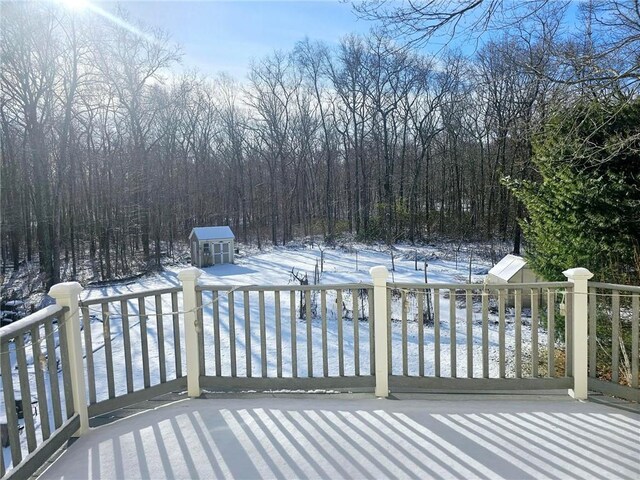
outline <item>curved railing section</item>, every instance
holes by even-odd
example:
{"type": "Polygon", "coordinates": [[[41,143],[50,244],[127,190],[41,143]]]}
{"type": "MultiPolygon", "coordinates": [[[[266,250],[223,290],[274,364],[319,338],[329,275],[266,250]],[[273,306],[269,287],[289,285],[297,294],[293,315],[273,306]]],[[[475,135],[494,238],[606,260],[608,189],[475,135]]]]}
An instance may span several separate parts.
{"type": "Polygon", "coordinates": [[[633,286],[593,282],[589,282],[589,385],[590,389],[640,402],[640,374],[639,370],[640,356],[639,350],[640,336],[640,286],[633,286]]]}
{"type": "Polygon", "coordinates": [[[2,328],[0,339],[0,371],[2,378],[3,401],[0,411],[4,420],[2,424],[2,440],[3,454],[0,458],[0,466],[2,477],[7,473],[7,478],[28,478],[61,446],[65,443],[80,426],[79,416],[74,410],[69,354],[68,308],[52,305],[2,328]],[[6,461],[5,449],[10,451],[10,460],[6,461]]]}

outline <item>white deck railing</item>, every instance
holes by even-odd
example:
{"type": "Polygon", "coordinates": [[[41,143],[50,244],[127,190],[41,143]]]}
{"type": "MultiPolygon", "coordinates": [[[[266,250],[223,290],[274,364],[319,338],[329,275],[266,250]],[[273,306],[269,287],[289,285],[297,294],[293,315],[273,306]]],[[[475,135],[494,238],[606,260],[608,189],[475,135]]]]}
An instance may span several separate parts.
{"type": "Polygon", "coordinates": [[[588,387],[638,400],[638,287],[601,284],[586,285],[591,273],[581,268],[565,272],[569,282],[506,285],[390,283],[385,267],[372,268],[372,282],[334,285],[227,286],[199,283],[200,270],[189,267],[178,275],[183,286],[131,294],[78,301],[81,286],[75,282],[56,285],[50,293],[59,303],[2,329],[1,342],[3,399],[11,461],[1,460],[2,476],[27,476],[66,439],[87,431],[89,417],[171,391],[186,390],[192,398],[206,391],[232,390],[327,389],[371,391],[381,398],[401,389],[440,391],[569,388],[575,398],[586,399],[588,387]],[[598,323],[610,323],[612,372],[628,365],[630,387],[621,387],[615,374],[608,383],[597,380],[595,352],[603,342],[596,334],[598,323]],[[25,410],[24,420],[18,420],[14,408],[16,388],[21,393],[25,410]],[[631,352],[615,347],[630,332],[631,352]],[[597,294],[607,293],[608,304],[596,303],[597,294]],[[30,411],[30,397],[38,407],[38,417],[30,411]]]}

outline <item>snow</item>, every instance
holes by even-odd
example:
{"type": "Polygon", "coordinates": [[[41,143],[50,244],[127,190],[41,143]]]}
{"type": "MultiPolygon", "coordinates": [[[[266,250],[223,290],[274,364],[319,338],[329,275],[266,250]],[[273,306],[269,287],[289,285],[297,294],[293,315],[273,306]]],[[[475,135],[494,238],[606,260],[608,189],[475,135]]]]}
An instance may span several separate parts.
{"type": "Polygon", "coordinates": [[[202,240],[234,239],[235,237],[229,226],[213,226],[211,227],[197,227],[193,228],[190,237],[195,234],[198,239],[202,240]]]}
{"type": "MultiPolygon", "coordinates": [[[[369,300],[365,290],[371,286],[369,268],[382,264],[389,269],[389,282],[424,283],[424,262],[416,262],[416,258],[428,259],[427,275],[430,283],[466,283],[469,279],[480,286],[485,277],[474,272],[487,271],[489,264],[475,261],[469,269],[469,261],[458,258],[454,261],[438,258],[436,250],[397,245],[393,250],[350,245],[346,248],[275,248],[269,251],[239,258],[236,264],[223,264],[204,269],[199,284],[206,287],[202,297],[202,310],[206,375],[215,375],[218,367],[224,377],[232,374],[232,350],[235,350],[237,376],[262,377],[262,362],[265,358],[267,377],[276,377],[280,355],[283,377],[293,377],[292,363],[295,355],[297,362],[296,376],[323,376],[323,334],[322,305],[326,306],[326,343],[328,376],[337,376],[340,372],[338,338],[343,338],[343,367],[345,376],[369,375],[372,369],[370,363],[369,300]],[[293,275],[304,276],[312,283],[317,268],[321,285],[355,284],[363,287],[343,290],[342,323],[339,319],[336,290],[327,290],[324,299],[317,291],[310,294],[313,311],[311,323],[299,316],[300,294],[296,292],[293,319],[289,292],[280,292],[279,318],[277,317],[276,294],[268,289],[277,285],[300,285],[293,275]],[[261,329],[260,305],[261,297],[257,288],[251,292],[233,291],[234,302],[229,301],[227,292],[244,285],[256,285],[264,290],[264,325],[261,329]],[[215,364],[214,309],[219,316],[220,366],[215,364]],[[359,321],[353,322],[354,300],[357,305],[359,321]],[[234,323],[228,321],[231,306],[234,310],[234,323]],[[220,293],[215,303],[211,290],[220,293]],[[264,353],[261,347],[262,334],[264,330],[264,353]],[[281,337],[281,350],[275,343],[281,337]]],[[[89,306],[91,338],[91,355],[94,365],[95,385],[87,386],[88,391],[94,389],[97,402],[127,393],[126,337],[130,345],[130,377],[135,391],[144,388],[145,369],[152,385],[160,383],[163,369],[167,379],[176,378],[176,366],[186,373],[183,329],[181,324],[175,332],[173,310],[183,311],[182,294],[178,294],[178,305],[172,305],[171,294],[159,297],[162,315],[156,315],[156,298],[147,296],[143,302],[146,313],[145,321],[141,322],[140,305],[137,299],[122,302],[127,306],[129,329],[123,330],[121,301],[109,303],[106,323],[99,305],[89,306]],[[112,375],[115,389],[110,393],[107,378],[112,375]],[[106,362],[109,347],[113,358],[113,367],[106,362]],[[109,342],[103,341],[107,323],[110,333],[109,342]],[[162,368],[159,361],[162,349],[166,358],[162,368]]],[[[464,294],[456,299],[454,320],[449,317],[451,299],[448,290],[441,290],[439,295],[440,311],[440,376],[467,377],[467,354],[472,357],[473,377],[482,377],[482,330],[480,304],[472,304],[472,325],[468,330],[464,294]],[[472,336],[473,349],[467,353],[467,337],[472,336]],[[452,370],[452,354],[457,356],[456,368],[452,370]],[[456,336],[452,346],[454,324],[456,336]]],[[[162,272],[127,284],[85,289],[80,296],[84,300],[181,286],[177,277],[180,267],[171,267],[162,272]]],[[[407,290],[407,374],[418,375],[419,331],[417,297],[407,290]]],[[[392,292],[391,323],[391,357],[393,374],[403,375],[403,342],[402,307],[397,292],[392,292]]],[[[490,378],[498,378],[499,333],[496,316],[490,313],[488,334],[490,378]]],[[[424,375],[436,375],[435,326],[424,325],[424,375]]],[[[504,334],[508,376],[513,377],[513,353],[515,349],[515,328],[512,315],[508,316],[504,334]]],[[[529,320],[523,311],[522,340],[525,366],[531,339],[529,320]]],[[[538,337],[541,345],[546,345],[546,335],[540,330],[538,337]]],[[[31,396],[36,395],[35,380],[31,374],[31,396]]],[[[30,347],[27,351],[27,364],[34,364],[30,347]]],[[[4,448],[5,464],[10,461],[9,448],[4,448]]],[[[40,442],[39,417],[36,417],[36,433],[40,442]]],[[[19,389],[17,371],[14,375],[14,388],[19,389]]]]}

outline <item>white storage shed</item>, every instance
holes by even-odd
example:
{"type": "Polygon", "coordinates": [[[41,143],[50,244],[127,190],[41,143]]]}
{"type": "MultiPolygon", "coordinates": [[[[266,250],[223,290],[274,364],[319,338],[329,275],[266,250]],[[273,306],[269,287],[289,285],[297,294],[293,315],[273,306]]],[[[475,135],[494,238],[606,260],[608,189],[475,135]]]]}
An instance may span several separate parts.
{"type": "Polygon", "coordinates": [[[199,227],[193,228],[189,237],[191,252],[191,265],[201,268],[219,264],[230,263],[234,263],[234,255],[235,247],[234,245],[235,237],[229,226],[212,226],[210,227],[199,227]]]}
{"type": "Polygon", "coordinates": [[[537,275],[529,268],[525,259],[516,255],[508,254],[489,270],[486,280],[487,284],[495,285],[521,283],[534,283],[539,281],[537,275]]]}
{"type": "MultiPolygon", "coordinates": [[[[484,282],[489,285],[502,285],[526,283],[535,283],[542,280],[529,268],[525,259],[516,255],[508,254],[493,267],[489,271],[484,282]]],[[[530,295],[522,293],[522,307],[529,308],[531,304],[530,295]]],[[[509,295],[507,302],[507,306],[513,306],[514,301],[513,295],[509,295]]]]}

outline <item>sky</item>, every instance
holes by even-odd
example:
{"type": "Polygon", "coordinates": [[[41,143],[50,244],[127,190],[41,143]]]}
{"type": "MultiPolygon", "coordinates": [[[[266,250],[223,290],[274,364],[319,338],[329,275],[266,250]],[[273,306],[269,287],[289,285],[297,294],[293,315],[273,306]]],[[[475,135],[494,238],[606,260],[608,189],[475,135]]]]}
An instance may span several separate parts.
{"type": "MultiPolygon", "coordinates": [[[[285,1],[263,0],[148,1],[125,1],[120,3],[130,14],[132,20],[137,19],[146,25],[167,31],[175,42],[181,45],[183,53],[183,68],[187,70],[196,68],[203,73],[213,75],[223,71],[240,80],[246,76],[252,59],[259,59],[278,49],[285,51],[291,50],[297,41],[308,38],[335,44],[344,36],[350,33],[367,33],[373,24],[356,18],[349,3],[342,3],[337,0],[291,0],[285,1]]],[[[98,2],[102,8],[112,11],[115,7],[115,2],[98,2]]]]}

